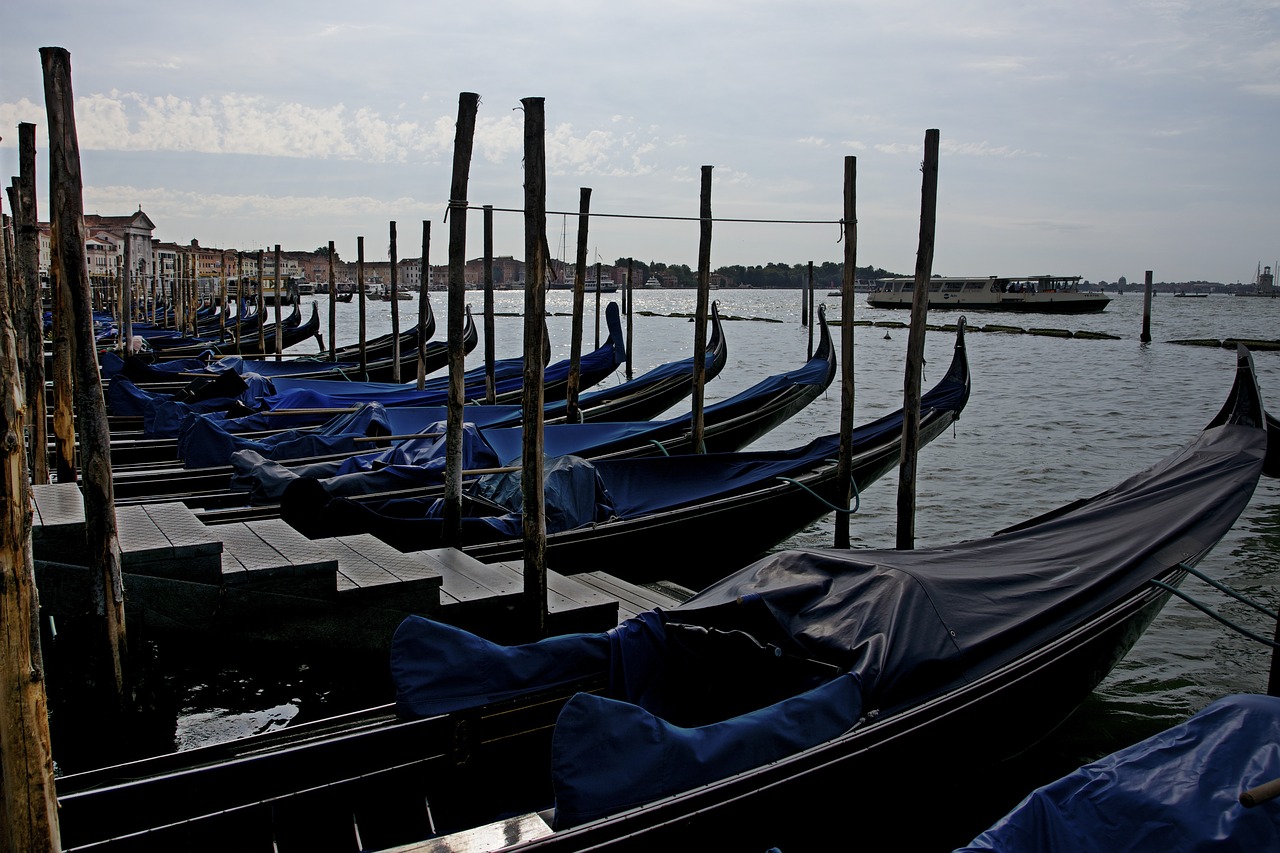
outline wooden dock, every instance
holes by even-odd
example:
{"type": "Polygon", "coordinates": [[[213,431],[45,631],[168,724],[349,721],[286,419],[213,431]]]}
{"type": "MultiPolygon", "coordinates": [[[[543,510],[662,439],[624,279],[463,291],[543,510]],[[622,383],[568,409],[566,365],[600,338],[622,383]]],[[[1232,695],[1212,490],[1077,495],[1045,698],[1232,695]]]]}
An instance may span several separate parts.
{"type": "MultiPolygon", "coordinates": [[[[128,618],[151,628],[224,634],[244,638],[386,650],[396,626],[411,612],[452,624],[499,642],[517,642],[515,613],[523,598],[523,567],[517,563],[483,563],[455,548],[403,553],[367,534],[310,540],[277,518],[207,526],[182,503],[118,506],[116,513],[128,618]]],[[[36,485],[32,538],[42,608],[56,617],[81,615],[90,611],[88,569],[83,566],[84,510],[77,484],[36,485]]],[[[673,586],[658,588],[635,585],[601,572],[568,575],[548,573],[548,630],[552,633],[607,630],[644,609],[673,606],[692,592],[673,586]]]]}

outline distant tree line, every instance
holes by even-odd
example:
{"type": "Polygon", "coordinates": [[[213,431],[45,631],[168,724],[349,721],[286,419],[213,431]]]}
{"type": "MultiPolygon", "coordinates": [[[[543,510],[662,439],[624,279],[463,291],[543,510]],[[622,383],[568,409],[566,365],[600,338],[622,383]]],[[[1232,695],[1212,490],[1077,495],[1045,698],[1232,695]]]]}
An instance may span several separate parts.
{"type": "MultiPolygon", "coordinates": [[[[789,264],[778,262],[771,263],[756,266],[730,265],[717,268],[712,272],[727,286],[772,289],[802,288],[809,285],[808,263],[789,264]]],[[[675,279],[681,287],[697,287],[697,271],[684,264],[667,264],[660,262],[641,263],[636,261],[632,264],[637,278],[642,281],[652,274],[664,279],[675,279]]],[[[827,261],[813,266],[813,278],[815,289],[837,289],[843,284],[844,264],[827,261]]],[[[877,267],[856,267],[855,280],[868,280],[902,275],[877,267]]],[[[614,265],[626,269],[628,258],[619,258],[614,265]]]]}

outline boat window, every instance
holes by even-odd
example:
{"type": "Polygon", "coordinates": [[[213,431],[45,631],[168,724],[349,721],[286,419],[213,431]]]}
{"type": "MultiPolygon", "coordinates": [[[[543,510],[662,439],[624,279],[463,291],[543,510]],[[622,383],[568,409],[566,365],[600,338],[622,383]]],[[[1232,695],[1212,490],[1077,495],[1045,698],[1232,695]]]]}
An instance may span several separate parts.
{"type": "Polygon", "coordinates": [[[972,282],[966,282],[963,289],[967,291],[983,291],[988,289],[989,282],[982,282],[974,281],[972,282]]]}
{"type": "Polygon", "coordinates": [[[930,283],[929,292],[936,292],[940,291],[942,287],[942,283],[939,281],[934,281],[930,283]]]}

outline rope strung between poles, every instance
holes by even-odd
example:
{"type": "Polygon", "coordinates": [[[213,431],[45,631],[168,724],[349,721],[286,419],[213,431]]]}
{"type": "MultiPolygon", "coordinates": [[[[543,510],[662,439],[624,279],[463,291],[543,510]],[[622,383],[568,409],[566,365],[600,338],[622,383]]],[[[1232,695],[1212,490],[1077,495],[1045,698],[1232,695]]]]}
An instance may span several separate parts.
{"type": "Polygon", "coordinates": [[[1172,586],[1156,579],[1151,579],[1149,583],[1180,598],[1227,627],[1248,638],[1258,642],[1273,649],[1280,649],[1280,644],[1268,639],[1232,622],[1218,613],[1208,606],[1198,601],[1191,596],[1172,586]]]}
{"type": "Polygon", "coordinates": [[[1249,599],[1218,581],[1213,579],[1186,563],[1179,563],[1179,567],[1222,592],[1273,619],[1280,620],[1280,614],[1262,605],[1249,599]]]}

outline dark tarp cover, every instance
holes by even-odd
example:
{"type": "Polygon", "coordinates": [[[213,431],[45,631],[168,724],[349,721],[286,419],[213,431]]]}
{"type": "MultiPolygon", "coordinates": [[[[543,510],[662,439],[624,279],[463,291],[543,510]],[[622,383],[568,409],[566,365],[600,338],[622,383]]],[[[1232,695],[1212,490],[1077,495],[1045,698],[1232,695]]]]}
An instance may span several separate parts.
{"type": "Polygon", "coordinates": [[[1206,850],[1247,852],[1280,850],[1280,798],[1246,808],[1237,800],[1241,792],[1280,777],[1280,696],[1234,695],[1217,700],[1185,722],[1082,767],[1034,791],[1012,811],[956,853],[1071,851],[1075,853],[1109,853],[1206,850]]]}
{"type": "MultiPolygon", "coordinates": [[[[1206,429],[1192,443],[1111,489],[991,537],[942,548],[911,551],[801,550],[771,555],[714,584],[675,608],[644,613],[610,632],[610,696],[661,717],[661,724],[616,703],[588,702],[574,710],[575,736],[563,739],[566,749],[593,729],[604,740],[640,725],[653,737],[637,737],[632,749],[677,750],[690,761],[687,778],[708,780],[743,767],[719,771],[699,767],[702,741],[670,728],[698,728],[741,717],[777,702],[771,727],[791,726],[787,697],[800,696],[838,673],[852,673],[853,693],[833,688],[837,708],[806,708],[806,727],[816,714],[834,729],[866,708],[889,714],[989,673],[1059,637],[1148,584],[1151,579],[1183,562],[1195,562],[1231,527],[1253,492],[1265,457],[1266,430],[1230,424],[1206,429]],[[765,678],[765,661],[792,662],[784,677],[765,678]]],[[[641,798],[684,789],[631,791],[632,769],[665,759],[627,753],[610,762],[553,756],[556,791],[572,791],[569,822],[625,807],[641,798]]],[[[410,661],[400,640],[416,631],[416,616],[398,629],[392,652],[398,695],[416,697],[401,708],[414,714],[430,696],[440,701],[433,713],[450,707],[432,685],[441,651],[410,661]]],[[[453,680],[469,672],[485,679],[483,693],[517,694],[519,684],[488,681],[503,670],[504,647],[485,646],[482,653],[498,660],[451,661],[453,680]]],[[[558,661],[583,659],[567,641],[555,654],[558,661]]],[[[721,729],[730,740],[754,728],[745,724],[721,729]]],[[[453,682],[447,693],[459,697],[481,693],[453,682]]],[[[539,689],[539,675],[523,670],[527,690],[539,689]]],[[[732,747],[710,751],[733,756],[732,747]]]]}
{"type": "Polygon", "coordinates": [[[1194,562],[1232,526],[1253,493],[1265,454],[1266,431],[1231,425],[1204,430],[1196,441],[1103,493],[1006,532],[944,548],[915,550],[795,551],[765,559],[704,589],[678,608],[683,613],[759,595],[776,617],[782,634],[772,642],[797,642],[806,655],[863,675],[868,706],[885,710],[973,679],[1036,648],[1140,588],[1160,572],[1183,562],[1194,562]]]}

